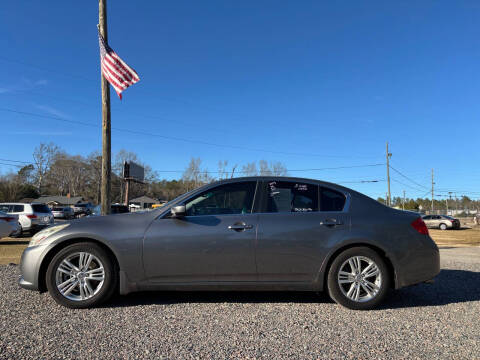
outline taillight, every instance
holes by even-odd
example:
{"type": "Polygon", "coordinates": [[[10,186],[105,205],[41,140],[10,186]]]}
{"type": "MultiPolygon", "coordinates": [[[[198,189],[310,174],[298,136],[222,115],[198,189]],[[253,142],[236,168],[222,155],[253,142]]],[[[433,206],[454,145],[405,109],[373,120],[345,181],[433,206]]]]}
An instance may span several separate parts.
{"type": "Polygon", "coordinates": [[[34,214],[30,214],[32,215],[28,215],[26,216],[30,219],[35,219],[38,217],[34,214]]]}
{"type": "Polygon", "coordinates": [[[0,219],[5,221],[8,222],[13,221],[17,218],[13,217],[4,217],[0,218],[0,219]]]}
{"type": "Polygon", "coordinates": [[[421,217],[419,217],[411,223],[412,227],[418,232],[421,234],[428,235],[429,235],[428,229],[423,220],[421,217]]]}

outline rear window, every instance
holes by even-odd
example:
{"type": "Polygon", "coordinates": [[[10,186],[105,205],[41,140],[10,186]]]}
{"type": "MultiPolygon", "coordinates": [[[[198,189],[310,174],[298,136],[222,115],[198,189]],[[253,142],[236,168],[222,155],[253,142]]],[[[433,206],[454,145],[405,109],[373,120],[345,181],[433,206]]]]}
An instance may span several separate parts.
{"type": "Polygon", "coordinates": [[[34,212],[43,213],[49,213],[50,211],[50,210],[47,205],[43,204],[33,204],[31,205],[34,212]]]}
{"type": "Polygon", "coordinates": [[[13,208],[14,209],[10,211],[14,212],[24,212],[24,205],[14,205],[13,208]]]}
{"type": "Polygon", "coordinates": [[[267,212],[309,212],[318,211],[318,186],[313,184],[291,182],[275,181],[268,182],[268,189],[267,212]]]}
{"type": "Polygon", "coordinates": [[[334,190],[327,188],[322,187],[320,191],[320,211],[342,211],[344,207],[346,199],[344,194],[334,190]]]}

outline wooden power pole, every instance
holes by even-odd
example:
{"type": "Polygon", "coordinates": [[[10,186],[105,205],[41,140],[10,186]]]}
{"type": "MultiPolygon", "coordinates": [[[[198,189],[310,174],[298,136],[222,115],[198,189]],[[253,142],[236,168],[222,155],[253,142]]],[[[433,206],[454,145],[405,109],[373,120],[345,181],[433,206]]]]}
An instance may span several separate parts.
{"type": "MultiPolygon", "coordinates": [[[[111,199],[111,123],[110,100],[110,94],[109,83],[101,72],[102,111],[102,168],[101,191],[101,213],[105,215],[110,213],[111,199]]],[[[99,0],[99,31],[106,43],[108,43],[107,24],[107,17],[106,0],[99,0]]]]}
{"type": "Polygon", "coordinates": [[[390,182],[389,168],[390,170],[389,161],[389,160],[392,155],[389,151],[388,142],[386,144],[386,158],[387,174],[388,192],[387,201],[387,205],[390,206],[391,206],[391,197],[390,182]]]}
{"type": "Polygon", "coordinates": [[[431,173],[431,180],[432,184],[431,195],[431,210],[433,214],[434,208],[434,176],[434,171],[432,168],[431,173]]]}

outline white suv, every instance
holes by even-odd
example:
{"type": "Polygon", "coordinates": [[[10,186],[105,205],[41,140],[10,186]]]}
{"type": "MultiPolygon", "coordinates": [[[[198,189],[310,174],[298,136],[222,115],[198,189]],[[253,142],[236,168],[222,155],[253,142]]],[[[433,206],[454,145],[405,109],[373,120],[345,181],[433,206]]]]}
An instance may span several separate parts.
{"type": "Polygon", "coordinates": [[[29,204],[23,203],[0,203],[0,211],[14,215],[18,215],[18,219],[22,229],[22,232],[28,231],[32,234],[54,223],[54,218],[48,206],[42,203],[33,203],[29,204]]]}

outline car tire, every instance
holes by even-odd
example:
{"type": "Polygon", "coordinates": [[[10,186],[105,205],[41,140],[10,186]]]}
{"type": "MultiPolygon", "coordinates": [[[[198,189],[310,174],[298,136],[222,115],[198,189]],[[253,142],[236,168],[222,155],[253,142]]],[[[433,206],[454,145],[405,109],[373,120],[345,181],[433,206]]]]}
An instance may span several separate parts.
{"type": "Polygon", "coordinates": [[[439,229],[442,230],[447,230],[447,228],[448,228],[446,224],[442,223],[439,225],[439,229]]]}
{"type": "Polygon", "coordinates": [[[338,255],[333,261],[328,271],[327,280],[328,293],[335,302],[347,308],[355,310],[368,310],[374,308],[383,301],[387,294],[390,287],[390,272],[383,258],[375,251],[367,247],[355,247],[346,250],[338,255]]]}
{"type": "Polygon", "coordinates": [[[59,251],[53,258],[48,266],[46,274],[46,282],[47,288],[50,294],[58,304],[71,308],[87,308],[97,306],[105,302],[112,296],[115,291],[117,283],[117,271],[109,256],[103,248],[96,244],[90,242],[74,243],[66,247],[59,251]]]}

